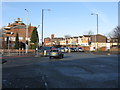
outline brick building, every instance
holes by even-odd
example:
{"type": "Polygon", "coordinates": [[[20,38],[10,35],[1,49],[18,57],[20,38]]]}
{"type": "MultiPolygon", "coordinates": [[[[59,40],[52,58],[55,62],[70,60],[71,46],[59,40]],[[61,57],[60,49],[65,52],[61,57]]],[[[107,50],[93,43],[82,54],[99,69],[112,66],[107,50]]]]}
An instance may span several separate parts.
{"type": "Polygon", "coordinates": [[[50,44],[51,40],[48,36],[47,38],[44,38],[44,45],[46,46],[50,46],[51,42],[50,44]]]}
{"type": "Polygon", "coordinates": [[[54,34],[51,34],[51,38],[47,37],[49,38],[44,38],[44,44],[45,46],[49,46],[60,45],[60,41],[64,39],[60,37],[54,37],[54,34]]]}
{"type": "MultiPolygon", "coordinates": [[[[26,42],[26,26],[20,19],[19,17],[18,20],[17,19],[14,23],[10,24],[9,22],[8,26],[4,27],[3,33],[4,31],[5,34],[3,36],[3,45],[4,43],[3,48],[6,48],[8,46],[8,42],[9,40],[9,44],[10,48],[14,48],[16,36],[17,32],[19,37],[19,42],[22,42],[24,45],[26,42]]],[[[35,27],[33,26],[31,26],[31,23],[28,27],[28,42],[30,42],[31,35],[33,30],[35,27]]]]}
{"type": "Polygon", "coordinates": [[[98,35],[92,35],[91,38],[91,46],[94,47],[98,48],[105,47],[106,47],[107,41],[107,37],[100,34],[96,34],[98,35]]]}
{"type": "Polygon", "coordinates": [[[91,41],[94,42],[95,42],[96,39],[96,42],[102,43],[100,42],[105,43],[107,42],[107,37],[100,34],[96,34],[98,35],[92,35],[91,37],[91,41]]]}
{"type": "MultiPolygon", "coordinates": [[[[118,47],[118,38],[111,38],[110,41],[111,47],[118,47]]],[[[119,44],[120,46],[120,43],[119,44]]]]}

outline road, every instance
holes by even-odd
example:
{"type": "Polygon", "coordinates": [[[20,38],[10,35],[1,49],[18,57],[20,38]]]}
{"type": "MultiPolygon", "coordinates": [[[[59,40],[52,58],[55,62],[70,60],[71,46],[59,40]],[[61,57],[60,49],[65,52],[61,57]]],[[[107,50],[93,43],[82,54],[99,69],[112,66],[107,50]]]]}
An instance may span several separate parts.
{"type": "Polygon", "coordinates": [[[3,73],[2,72],[3,77],[3,81],[2,79],[3,84],[3,88],[7,87],[11,88],[15,87],[24,88],[39,88],[43,87],[52,88],[117,88],[118,86],[118,56],[116,55],[96,55],[91,53],[83,52],[77,52],[73,53],[65,53],[64,58],[62,59],[50,59],[47,57],[14,57],[6,59],[7,61],[7,63],[3,64],[3,69],[2,67],[3,73]],[[43,83],[43,81],[46,82],[46,85],[44,86],[45,83],[43,83]],[[21,82],[21,84],[18,83],[21,82]],[[42,81],[41,79],[42,76],[42,81]]]}

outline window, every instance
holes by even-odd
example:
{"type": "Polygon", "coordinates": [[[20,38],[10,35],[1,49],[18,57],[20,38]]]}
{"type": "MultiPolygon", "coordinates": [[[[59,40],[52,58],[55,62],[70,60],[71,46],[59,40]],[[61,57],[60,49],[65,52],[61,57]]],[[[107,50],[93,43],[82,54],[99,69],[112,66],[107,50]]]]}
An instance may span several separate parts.
{"type": "Polygon", "coordinates": [[[7,38],[5,36],[4,41],[7,41],[7,38]]]}
{"type": "Polygon", "coordinates": [[[23,40],[23,37],[19,37],[19,40],[23,40]]]}
{"type": "Polygon", "coordinates": [[[11,37],[10,39],[11,41],[15,41],[15,38],[17,37],[11,37]]]}
{"type": "Polygon", "coordinates": [[[6,34],[11,34],[11,32],[6,32],[6,34]]]}

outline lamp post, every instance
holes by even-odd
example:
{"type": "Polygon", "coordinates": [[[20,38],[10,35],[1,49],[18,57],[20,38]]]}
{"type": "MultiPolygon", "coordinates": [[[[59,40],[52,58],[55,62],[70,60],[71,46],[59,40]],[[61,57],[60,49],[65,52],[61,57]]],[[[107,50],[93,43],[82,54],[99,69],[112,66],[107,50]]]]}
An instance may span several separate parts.
{"type": "Polygon", "coordinates": [[[43,9],[42,10],[42,47],[44,43],[43,42],[43,24],[44,12],[46,10],[46,11],[50,11],[50,9],[43,9]]]}
{"type": "Polygon", "coordinates": [[[28,18],[29,12],[26,8],[25,11],[27,12],[26,25],[26,53],[28,53],[28,18]]]}
{"type": "MultiPolygon", "coordinates": [[[[37,41],[37,54],[38,56],[38,51],[39,47],[38,49],[39,45],[38,46],[39,42],[39,39],[37,41]]],[[[38,25],[37,29],[41,26],[39,25],[38,25]]],[[[39,38],[39,34],[38,37],[39,38]]]]}
{"type": "MultiPolygon", "coordinates": [[[[91,13],[91,15],[96,15],[97,19],[97,35],[98,33],[98,14],[94,13],[91,13]]],[[[97,42],[97,48],[96,46],[98,52],[98,40],[95,34],[95,47],[96,45],[96,40],[97,42]]]]}
{"type": "MultiPolygon", "coordinates": [[[[8,55],[10,55],[10,38],[12,37],[8,36],[5,38],[7,38],[8,48],[8,55]]],[[[10,32],[10,35],[13,35],[13,32],[10,32]]]]}

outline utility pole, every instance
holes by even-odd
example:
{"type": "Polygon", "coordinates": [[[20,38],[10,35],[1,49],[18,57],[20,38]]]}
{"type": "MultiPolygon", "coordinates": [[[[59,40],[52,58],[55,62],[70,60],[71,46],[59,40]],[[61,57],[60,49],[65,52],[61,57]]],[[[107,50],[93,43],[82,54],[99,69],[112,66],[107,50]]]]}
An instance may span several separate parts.
{"type": "Polygon", "coordinates": [[[94,13],[91,13],[91,15],[96,15],[97,17],[97,35],[95,35],[95,45],[97,52],[98,50],[98,37],[97,39],[98,31],[98,14],[94,13]],[[97,46],[96,48],[96,44],[97,42],[97,46]]]}
{"type": "Polygon", "coordinates": [[[43,25],[44,13],[45,10],[50,11],[50,9],[42,9],[42,47],[44,45],[43,34],[43,25]]]}
{"type": "Polygon", "coordinates": [[[26,53],[28,53],[28,18],[29,12],[26,8],[25,11],[27,12],[26,25],[26,53]]]}

